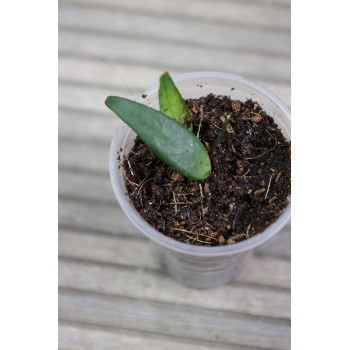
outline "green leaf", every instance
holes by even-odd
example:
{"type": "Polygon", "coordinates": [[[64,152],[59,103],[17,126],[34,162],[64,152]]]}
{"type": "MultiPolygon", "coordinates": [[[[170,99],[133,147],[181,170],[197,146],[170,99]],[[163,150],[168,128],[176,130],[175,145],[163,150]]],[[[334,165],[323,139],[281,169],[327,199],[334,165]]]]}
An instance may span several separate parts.
{"type": "Polygon", "coordinates": [[[124,98],[113,96],[109,96],[105,102],[106,106],[114,112],[138,134],[142,141],[148,145],[159,158],[175,170],[184,176],[196,180],[202,180],[208,177],[211,171],[211,165],[209,156],[204,146],[191,131],[176,121],[157,111],[144,105],[124,98]]]}
{"type": "Polygon", "coordinates": [[[169,74],[166,72],[160,77],[159,97],[160,111],[171,118],[175,119],[180,123],[186,125],[192,132],[193,128],[192,121],[192,117],[190,112],[185,102],[180,93],[169,74]]]}

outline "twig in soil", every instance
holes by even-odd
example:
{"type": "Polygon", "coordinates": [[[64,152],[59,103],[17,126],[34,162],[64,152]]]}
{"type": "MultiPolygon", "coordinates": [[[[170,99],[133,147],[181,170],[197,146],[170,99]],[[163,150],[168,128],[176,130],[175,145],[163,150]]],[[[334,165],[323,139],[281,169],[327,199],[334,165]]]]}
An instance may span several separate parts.
{"type": "Polygon", "coordinates": [[[221,128],[212,122],[210,122],[212,125],[218,129],[219,129],[221,128]]]}
{"type": "Polygon", "coordinates": [[[186,196],[194,194],[191,192],[189,193],[181,193],[177,195],[182,196],[183,196],[187,204],[191,204],[192,203],[188,201],[186,197],[186,196]]]}
{"type": "Polygon", "coordinates": [[[233,138],[240,144],[242,144],[238,139],[237,137],[233,138]]]}
{"type": "Polygon", "coordinates": [[[229,100],[227,100],[222,104],[220,105],[223,106],[229,102],[229,100]]]}
{"type": "MultiPolygon", "coordinates": [[[[158,211],[162,204],[162,200],[160,200],[160,203],[157,209],[157,211],[158,211]]],[[[164,219],[163,218],[163,220],[164,220],[164,219]]]]}
{"type": "Polygon", "coordinates": [[[203,112],[203,105],[201,105],[200,108],[200,114],[201,112],[200,117],[200,121],[198,130],[197,134],[197,138],[199,139],[199,135],[201,127],[201,125],[203,118],[204,113],[203,112]]]}
{"type": "MultiPolygon", "coordinates": [[[[273,138],[275,139],[275,136],[274,135],[270,135],[272,134],[267,130],[269,129],[266,129],[267,133],[273,138]]],[[[273,130],[274,130],[274,129],[273,128],[273,130]]]]}
{"type": "Polygon", "coordinates": [[[134,174],[130,163],[128,158],[126,156],[126,159],[130,169],[131,175],[134,176],[134,174]]]}
{"type": "Polygon", "coordinates": [[[136,184],[135,183],[136,187],[132,193],[131,192],[131,197],[133,195],[136,190],[140,187],[149,176],[148,174],[141,182],[140,184],[136,184]]]}
{"type": "Polygon", "coordinates": [[[145,183],[146,183],[152,180],[154,177],[151,178],[146,181],[145,182],[146,179],[149,175],[144,179],[142,184],[140,184],[140,186],[138,190],[138,194],[140,194],[140,192],[145,183]]]}
{"type": "Polygon", "coordinates": [[[275,183],[277,183],[279,180],[282,174],[283,173],[279,172],[276,177],[275,179],[275,183]]]}
{"type": "Polygon", "coordinates": [[[185,205],[189,203],[190,202],[177,202],[173,203],[175,202],[171,202],[169,203],[163,203],[164,206],[172,205],[176,205],[174,206],[179,205],[185,205]]]}
{"type": "Polygon", "coordinates": [[[276,196],[272,197],[269,201],[269,203],[271,203],[278,198],[276,197],[278,196],[276,196]]]}
{"type": "Polygon", "coordinates": [[[242,176],[238,176],[236,177],[243,178],[244,177],[249,173],[250,169],[250,167],[247,172],[243,175],[242,176]]]}
{"type": "Polygon", "coordinates": [[[272,173],[269,180],[269,182],[266,194],[265,195],[265,199],[266,199],[270,188],[272,176],[272,173]]]}
{"type": "MultiPolygon", "coordinates": [[[[244,176],[245,178],[252,178],[264,176],[264,174],[259,174],[261,175],[256,175],[244,176]]],[[[239,176],[235,175],[236,176],[232,176],[232,178],[239,178],[243,177],[243,176],[239,176]]]]}
{"type": "Polygon", "coordinates": [[[246,233],[244,235],[247,240],[249,237],[249,231],[251,227],[251,224],[249,224],[247,228],[246,233]]]}
{"type": "Polygon", "coordinates": [[[122,169],[123,173],[128,182],[133,186],[137,187],[136,188],[136,190],[139,185],[137,183],[130,181],[126,175],[126,174],[123,168],[122,169]]]}
{"type": "Polygon", "coordinates": [[[258,147],[248,146],[253,149],[259,149],[257,150],[261,149],[259,150],[264,149],[266,148],[260,148],[262,147],[256,148],[258,147]]]}
{"type": "Polygon", "coordinates": [[[179,231],[187,233],[194,235],[201,236],[207,238],[212,239],[216,241],[218,240],[214,237],[209,236],[204,234],[199,233],[190,231],[188,230],[176,228],[172,229],[175,231],[179,231]]]}
{"type": "Polygon", "coordinates": [[[260,117],[261,117],[261,115],[257,113],[255,113],[251,111],[249,113],[256,115],[260,117]]]}
{"type": "Polygon", "coordinates": [[[225,122],[223,124],[219,133],[211,150],[212,154],[214,152],[218,144],[221,140],[223,136],[230,118],[231,118],[231,115],[228,115],[226,118],[225,122]]]}
{"type": "Polygon", "coordinates": [[[203,198],[203,193],[202,186],[203,185],[199,184],[200,192],[201,200],[201,204],[203,219],[204,217],[205,212],[204,214],[203,202],[202,200],[203,198]]]}
{"type": "Polygon", "coordinates": [[[262,188],[257,190],[253,193],[256,195],[259,195],[263,193],[263,191],[264,193],[266,189],[264,188],[262,188]]]}
{"type": "Polygon", "coordinates": [[[141,205],[143,208],[142,193],[140,192],[145,183],[146,183],[152,180],[154,177],[151,178],[146,181],[145,181],[149,176],[148,174],[143,181],[142,179],[142,182],[137,186],[139,187],[135,189],[132,194],[132,196],[134,192],[138,189],[138,193],[137,194],[140,198],[141,205]]]}
{"type": "MultiPolygon", "coordinates": [[[[273,137],[275,141],[275,145],[272,148],[261,154],[255,157],[245,158],[246,160],[250,160],[255,159],[261,157],[266,154],[270,152],[276,147],[278,142],[276,137],[274,135],[273,137]]],[[[272,136],[270,133],[269,134],[272,136]]]]}
{"type": "Polygon", "coordinates": [[[203,192],[201,184],[199,184],[200,191],[201,199],[203,198],[203,192]]]}
{"type": "Polygon", "coordinates": [[[175,207],[175,213],[177,213],[177,206],[176,197],[174,192],[173,190],[173,195],[175,207]]]}
{"type": "Polygon", "coordinates": [[[207,244],[211,244],[211,242],[209,241],[203,241],[198,238],[198,235],[195,239],[195,237],[192,237],[187,235],[185,236],[194,241],[197,241],[201,243],[207,244]]]}

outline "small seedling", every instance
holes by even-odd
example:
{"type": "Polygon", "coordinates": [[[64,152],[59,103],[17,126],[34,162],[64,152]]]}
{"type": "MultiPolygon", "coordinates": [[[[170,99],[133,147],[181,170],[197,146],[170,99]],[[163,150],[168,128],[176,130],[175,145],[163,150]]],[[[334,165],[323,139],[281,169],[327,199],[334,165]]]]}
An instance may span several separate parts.
{"type": "Polygon", "coordinates": [[[196,180],[202,180],[208,177],[211,171],[211,164],[209,156],[203,144],[192,132],[192,122],[191,115],[181,95],[172,80],[169,74],[165,73],[161,77],[159,90],[160,112],[144,105],[127,99],[115,96],[108,96],[105,102],[106,106],[114,112],[137,133],[141,140],[150,147],[157,156],[176,171],[186,177],[196,180]]]}

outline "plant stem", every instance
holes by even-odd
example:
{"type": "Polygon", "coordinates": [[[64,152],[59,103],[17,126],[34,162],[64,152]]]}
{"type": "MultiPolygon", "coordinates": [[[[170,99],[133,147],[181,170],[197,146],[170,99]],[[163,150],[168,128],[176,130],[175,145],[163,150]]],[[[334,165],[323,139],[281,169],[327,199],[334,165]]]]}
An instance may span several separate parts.
{"type": "Polygon", "coordinates": [[[223,136],[226,129],[226,127],[228,123],[231,116],[229,115],[228,115],[217,137],[213,146],[212,147],[211,151],[213,154],[218,144],[221,140],[223,136]]]}

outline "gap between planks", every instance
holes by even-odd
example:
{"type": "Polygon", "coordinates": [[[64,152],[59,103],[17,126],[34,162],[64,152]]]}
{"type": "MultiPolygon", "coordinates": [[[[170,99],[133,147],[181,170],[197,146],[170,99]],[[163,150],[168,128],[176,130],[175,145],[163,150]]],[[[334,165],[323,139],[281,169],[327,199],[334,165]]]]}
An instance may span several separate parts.
{"type": "Polygon", "coordinates": [[[216,313],[225,318],[238,317],[248,321],[257,321],[262,320],[266,321],[272,325],[290,326],[292,324],[290,319],[267,316],[254,315],[242,312],[234,311],[228,311],[224,309],[216,309],[201,307],[191,306],[184,304],[178,304],[156,300],[144,300],[124,295],[120,295],[114,294],[115,295],[108,294],[98,291],[90,291],[72,287],[60,287],[59,285],[58,290],[59,295],[65,294],[76,297],[78,301],[80,297],[91,297],[112,302],[121,299],[131,303],[136,302],[144,303],[148,305],[154,305],[161,308],[163,307],[175,307],[184,311],[195,314],[198,313],[211,314],[216,313]]]}
{"type": "Polygon", "coordinates": [[[254,80],[264,80],[268,79],[277,82],[286,82],[290,83],[290,58],[266,57],[262,55],[241,53],[234,51],[214,51],[210,49],[200,48],[195,48],[188,46],[174,45],[165,41],[156,45],[154,41],[146,39],[141,39],[137,37],[130,38],[115,36],[102,36],[93,31],[73,31],[61,28],[59,38],[59,50],[78,54],[88,52],[99,56],[110,61],[118,60],[126,63],[131,61],[146,66],[161,67],[166,70],[179,69],[190,71],[207,70],[213,70],[217,69],[217,62],[220,62],[221,70],[228,71],[233,71],[241,75],[249,77],[254,76],[260,78],[254,80]],[[114,50],[117,45],[125,48],[125,50],[114,50]],[[148,50],[151,44],[152,50],[148,50]],[[176,46],[175,54],[173,53],[176,46]]]}
{"type": "Polygon", "coordinates": [[[263,287],[259,288],[234,283],[214,289],[204,290],[191,289],[180,284],[160,272],[147,271],[143,269],[116,268],[112,266],[88,263],[83,263],[79,261],[65,260],[59,259],[59,287],[74,288],[111,295],[123,295],[137,299],[159,301],[177,304],[246,313],[253,315],[290,319],[290,291],[278,290],[263,287]]]}
{"type": "Polygon", "coordinates": [[[184,21],[178,22],[170,19],[160,18],[156,20],[132,13],[123,14],[118,12],[114,13],[110,11],[97,10],[93,10],[83,7],[64,7],[59,12],[59,29],[62,29],[80,32],[92,32],[107,36],[122,36],[130,39],[134,38],[151,40],[155,43],[160,43],[164,42],[184,46],[224,51],[237,52],[254,53],[271,57],[290,57],[290,32],[284,32],[268,31],[260,29],[251,28],[247,30],[241,26],[229,27],[223,24],[215,25],[211,23],[205,26],[202,24],[197,25],[192,22],[184,21]],[[164,28],[167,27],[167,31],[159,31],[159,28],[164,28]],[[204,38],[203,35],[203,30],[206,30],[204,38]],[[192,36],[187,36],[190,31],[192,36]]]}
{"type": "MultiPolygon", "coordinates": [[[[154,46],[154,50],[158,47],[167,46],[173,51],[178,47],[179,50],[188,50],[199,51],[198,56],[199,58],[201,51],[221,53],[222,56],[231,54],[245,58],[260,57],[260,59],[290,62],[291,58],[291,55],[289,51],[285,53],[269,51],[262,48],[254,48],[242,46],[233,47],[233,48],[220,45],[214,45],[202,44],[198,42],[190,42],[177,39],[173,39],[149,36],[130,33],[124,33],[121,35],[113,31],[106,29],[94,29],[74,27],[70,25],[59,25],[58,29],[61,36],[67,34],[84,36],[88,35],[93,36],[97,36],[104,40],[118,39],[131,42],[133,41],[148,42],[150,46],[154,46]]],[[[157,66],[161,65],[164,66],[164,63],[158,61],[157,66]]],[[[130,56],[130,60],[132,60],[134,56],[130,56]]],[[[80,52],[73,49],[71,51],[80,52]]],[[[176,66],[177,68],[181,68],[181,66],[176,66]]]]}
{"type": "MultiPolygon", "coordinates": [[[[121,62],[113,63],[112,67],[115,71],[113,72],[111,67],[98,59],[87,55],[72,55],[61,53],[59,56],[59,80],[64,85],[69,85],[76,86],[80,85],[93,86],[96,82],[96,86],[107,89],[111,88],[116,89],[126,89],[125,82],[133,91],[144,91],[154,85],[158,82],[158,77],[165,71],[159,67],[148,67],[139,65],[122,63],[121,62]],[[122,80],[120,75],[121,73],[125,83],[122,80]]],[[[277,94],[283,93],[285,96],[287,91],[290,96],[290,83],[274,83],[267,80],[258,80],[259,83],[277,94]]],[[[172,70],[171,73],[174,76],[188,72],[184,70],[172,70]]],[[[256,80],[254,76],[250,76],[250,79],[256,80]]]]}
{"type": "Polygon", "coordinates": [[[165,18],[181,22],[186,21],[193,23],[206,24],[204,23],[230,26],[234,28],[239,27],[250,29],[257,29],[283,33],[290,32],[291,22],[290,14],[291,10],[290,3],[282,5],[280,0],[274,3],[271,1],[264,2],[260,1],[256,2],[247,0],[241,1],[237,0],[233,1],[216,1],[215,6],[205,4],[205,1],[187,1],[183,4],[179,1],[170,4],[163,2],[161,7],[156,1],[148,1],[146,6],[140,6],[135,2],[122,2],[114,0],[80,0],[63,1],[61,0],[59,4],[59,10],[64,6],[69,7],[88,8],[107,11],[128,13],[151,18],[156,20],[165,18]],[[186,11],[182,10],[185,3],[187,6],[186,11]]]}
{"type": "MultiPolygon", "coordinates": [[[[169,69],[169,66],[165,67],[155,64],[141,64],[130,56],[130,59],[107,58],[104,56],[98,55],[104,60],[111,64],[115,64],[119,71],[130,71],[131,77],[135,79],[136,78],[142,80],[142,84],[132,87],[143,91],[158,82],[158,76],[164,72],[164,69],[169,69]],[[135,70],[138,75],[143,75],[145,70],[148,78],[146,81],[142,79],[143,77],[135,76],[135,70]],[[151,77],[152,82],[149,81],[151,77]]],[[[76,61],[76,65],[88,65],[88,69],[84,69],[84,74],[90,74],[89,69],[94,68],[94,65],[99,65],[107,69],[110,74],[110,68],[96,58],[85,53],[67,49],[63,49],[58,51],[59,63],[59,67],[62,62],[70,60],[72,62],[76,61]]],[[[268,77],[262,79],[250,74],[245,76],[250,79],[258,82],[263,85],[276,84],[272,86],[290,87],[290,79],[283,81],[271,79],[268,77]]],[[[178,69],[172,68],[171,70],[174,75],[184,74],[189,72],[188,69],[179,67],[178,69]]],[[[124,84],[110,85],[114,88],[125,88],[124,84]]],[[[99,71],[96,75],[96,79],[100,79],[101,72],[99,71]]],[[[72,70],[72,75],[78,72],[73,70],[72,70]]],[[[120,81],[120,77],[116,75],[115,77],[120,81]]],[[[70,74],[67,79],[73,76],[70,74]]],[[[104,81],[107,76],[102,79],[104,81]]],[[[71,84],[75,84],[73,80],[71,84]]]]}
{"type": "MultiPolygon", "coordinates": [[[[189,338],[170,336],[159,333],[128,329],[120,327],[116,328],[114,327],[84,322],[70,321],[59,319],[59,349],[66,350],[89,350],[93,348],[106,350],[125,349],[160,350],[176,350],[180,349],[193,350],[211,350],[216,342],[209,342],[210,345],[207,346],[208,341],[202,341],[189,338]]],[[[222,344],[218,341],[215,349],[226,350],[268,350],[266,349],[253,347],[222,344]]]]}
{"type": "MultiPolygon", "coordinates": [[[[99,295],[93,296],[78,292],[76,296],[72,296],[71,292],[61,291],[59,296],[61,302],[59,320],[65,322],[73,322],[109,328],[116,330],[121,328],[127,330],[161,334],[168,336],[196,340],[205,340],[210,341],[211,337],[216,339],[219,343],[244,346],[257,346],[264,349],[268,342],[276,342],[276,338],[286,344],[289,340],[290,334],[290,322],[285,320],[257,317],[253,317],[249,315],[233,313],[223,313],[219,310],[212,310],[183,307],[176,305],[153,302],[146,302],[139,300],[127,299],[123,297],[115,297],[111,300],[99,295]],[[147,312],[150,312],[148,323],[141,323],[147,316],[147,312]],[[162,332],[161,326],[168,327],[166,331],[162,332]],[[185,334],[179,334],[181,327],[185,334]],[[134,312],[128,308],[137,308],[134,312]],[[205,333],[201,334],[201,325],[205,333]],[[227,320],[226,326],[221,324],[227,320]],[[220,331],[220,323],[224,328],[220,331]],[[162,314],[166,317],[162,320],[162,314]],[[197,334],[191,334],[192,330],[197,334]],[[187,323],[189,327],[185,328],[187,323]]],[[[269,347],[269,349],[275,348],[276,345],[269,347]]],[[[280,343],[278,348],[282,347],[280,343]]]]}

